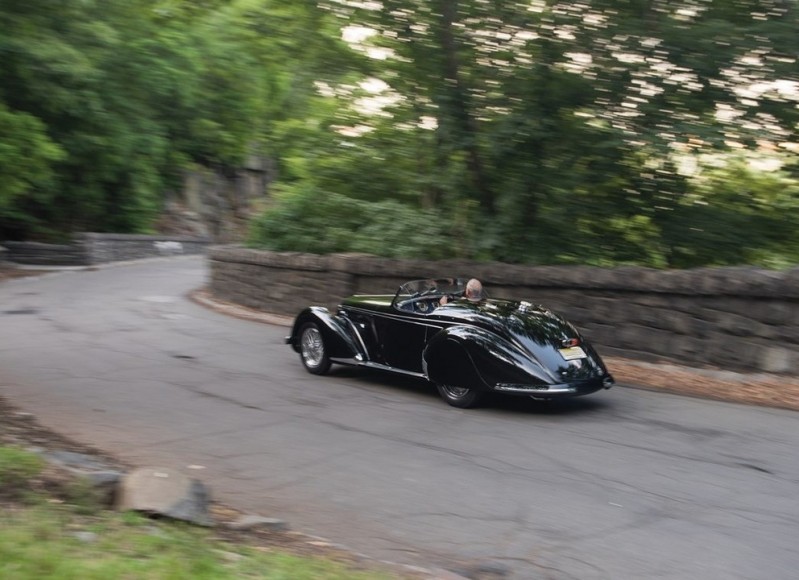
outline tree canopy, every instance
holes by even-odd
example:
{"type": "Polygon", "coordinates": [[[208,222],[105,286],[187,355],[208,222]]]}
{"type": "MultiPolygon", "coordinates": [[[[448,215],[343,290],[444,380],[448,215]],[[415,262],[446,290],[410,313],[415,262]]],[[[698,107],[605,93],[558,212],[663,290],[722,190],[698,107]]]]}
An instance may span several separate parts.
{"type": "Polygon", "coordinates": [[[206,0],[200,3],[177,0],[34,0],[0,7],[0,235],[54,237],[78,230],[146,231],[186,164],[234,168],[254,145],[270,155],[279,171],[263,213],[253,220],[250,243],[276,249],[328,252],[356,251],[403,257],[458,257],[528,263],[638,264],[667,268],[749,263],[783,268],[799,260],[799,35],[799,6],[790,0],[641,0],[631,1],[475,0],[206,0]]]}

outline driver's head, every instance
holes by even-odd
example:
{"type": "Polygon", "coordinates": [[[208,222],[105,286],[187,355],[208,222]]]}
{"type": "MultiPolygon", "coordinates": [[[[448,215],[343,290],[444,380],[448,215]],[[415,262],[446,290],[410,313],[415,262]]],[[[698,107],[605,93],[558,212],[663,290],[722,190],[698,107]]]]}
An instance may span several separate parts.
{"type": "Polygon", "coordinates": [[[468,281],[466,287],[465,294],[465,298],[471,301],[478,301],[482,299],[482,285],[480,281],[474,278],[468,281]]]}

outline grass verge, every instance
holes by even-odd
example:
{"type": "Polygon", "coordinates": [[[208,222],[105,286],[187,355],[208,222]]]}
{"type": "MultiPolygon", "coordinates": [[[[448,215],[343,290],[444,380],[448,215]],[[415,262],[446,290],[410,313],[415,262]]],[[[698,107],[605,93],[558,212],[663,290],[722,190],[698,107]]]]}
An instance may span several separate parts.
{"type": "Polygon", "coordinates": [[[381,571],[353,569],[345,564],[322,558],[297,556],[266,547],[235,544],[215,536],[215,531],[168,520],[152,520],[134,512],[120,513],[102,509],[90,500],[88,488],[84,499],[74,491],[68,499],[32,490],[45,469],[44,462],[35,454],[13,447],[0,447],[0,578],[7,580],[38,580],[175,579],[210,580],[244,578],[275,580],[368,580],[397,578],[381,571]]]}

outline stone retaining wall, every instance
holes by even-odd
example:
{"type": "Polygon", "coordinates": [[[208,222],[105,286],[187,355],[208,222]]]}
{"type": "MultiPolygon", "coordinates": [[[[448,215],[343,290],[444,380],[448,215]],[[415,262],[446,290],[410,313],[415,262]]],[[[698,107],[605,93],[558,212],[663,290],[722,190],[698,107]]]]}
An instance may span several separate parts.
{"type": "Polygon", "coordinates": [[[48,244],[32,242],[7,242],[3,244],[7,250],[7,260],[16,264],[63,266],[80,266],[161,256],[205,253],[210,243],[206,238],[180,236],[87,233],[77,235],[73,244],[48,244]]]}
{"type": "Polygon", "coordinates": [[[665,360],[696,366],[715,366],[742,371],[799,374],[799,268],[780,272],[748,268],[717,268],[665,271],[644,268],[538,267],[459,261],[429,262],[385,259],[364,255],[318,255],[268,252],[220,245],[210,250],[211,292],[218,298],[273,313],[292,315],[311,303],[332,308],[344,297],[358,293],[390,293],[405,280],[430,277],[478,277],[492,297],[524,299],[543,304],[573,322],[604,354],[652,361],[665,360]]]}
{"type": "Polygon", "coordinates": [[[191,254],[202,254],[206,252],[210,242],[207,238],[201,238],[185,236],[152,235],[110,234],[87,233],[81,235],[80,242],[85,248],[91,264],[121,261],[163,256],[191,254]]]}
{"type": "Polygon", "coordinates": [[[79,244],[50,244],[34,242],[3,242],[7,252],[7,260],[16,264],[37,265],[68,266],[78,266],[90,263],[84,247],[79,244]]]}

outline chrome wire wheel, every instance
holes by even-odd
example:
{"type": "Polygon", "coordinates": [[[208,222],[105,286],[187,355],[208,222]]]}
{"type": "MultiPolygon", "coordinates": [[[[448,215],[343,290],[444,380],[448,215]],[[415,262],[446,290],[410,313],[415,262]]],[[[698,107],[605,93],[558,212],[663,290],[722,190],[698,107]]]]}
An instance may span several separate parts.
{"type": "Polygon", "coordinates": [[[320,331],[314,327],[309,327],[303,332],[301,340],[301,348],[303,359],[306,365],[313,367],[318,367],[324,357],[324,346],[320,331]]]}
{"type": "Polygon", "coordinates": [[[308,323],[302,329],[300,335],[300,353],[303,364],[309,372],[316,374],[322,374],[326,373],[330,366],[330,361],[326,351],[323,337],[321,331],[315,323],[308,323]]]}

